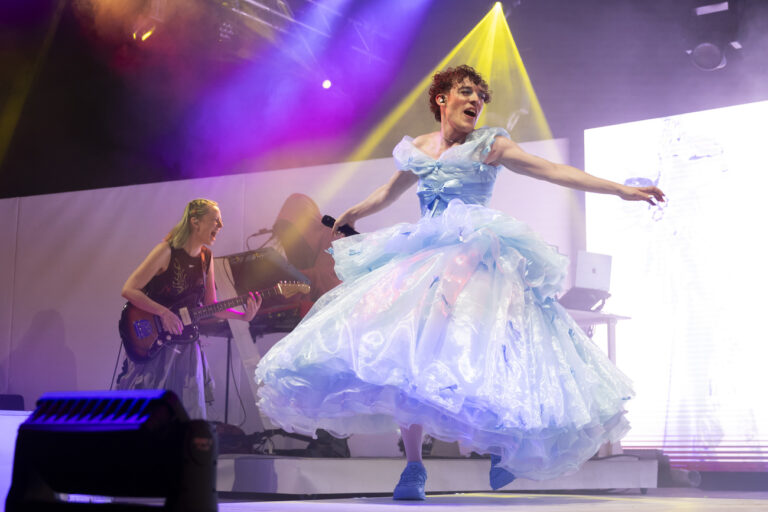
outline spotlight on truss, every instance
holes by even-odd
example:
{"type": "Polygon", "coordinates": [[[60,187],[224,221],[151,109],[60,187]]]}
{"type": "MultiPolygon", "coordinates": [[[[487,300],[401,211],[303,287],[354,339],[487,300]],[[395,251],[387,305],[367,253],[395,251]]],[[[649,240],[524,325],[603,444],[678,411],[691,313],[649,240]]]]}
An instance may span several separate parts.
{"type": "Polygon", "coordinates": [[[698,68],[704,71],[712,71],[724,68],[727,64],[727,60],[724,49],[721,45],[710,42],[702,42],[695,46],[690,52],[693,64],[698,68]]]}
{"type": "Polygon", "coordinates": [[[694,4],[689,21],[689,46],[686,52],[690,55],[692,63],[699,69],[705,71],[714,71],[724,68],[728,64],[728,53],[742,48],[738,39],[739,15],[741,0],[732,0],[721,2],[710,0],[694,0],[694,4]]]}
{"type": "Polygon", "coordinates": [[[165,21],[166,15],[166,8],[167,0],[151,0],[149,4],[139,16],[133,27],[132,36],[133,40],[140,42],[144,42],[155,33],[159,25],[165,21]]]}
{"type": "Polygon", "coordinates": [[[134,29],[132,35],[133,40],[143,42],[147,40],[156,30],[156,25],[148,20],[141,20],[134,25],[134,29]]]}

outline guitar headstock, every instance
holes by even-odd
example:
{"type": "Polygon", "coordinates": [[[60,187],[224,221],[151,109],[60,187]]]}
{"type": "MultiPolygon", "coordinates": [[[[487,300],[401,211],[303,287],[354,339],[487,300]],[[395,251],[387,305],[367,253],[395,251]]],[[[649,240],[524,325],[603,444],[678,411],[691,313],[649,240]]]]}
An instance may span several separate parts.
{"type": "Polygon", "coordinates": [[[290,281],[280,281],[275,286],[276,293],[286,298],[288,298],[296,294],[308,294],[311,289],[309,284],[297,281],[294,282],[290,281]]]}

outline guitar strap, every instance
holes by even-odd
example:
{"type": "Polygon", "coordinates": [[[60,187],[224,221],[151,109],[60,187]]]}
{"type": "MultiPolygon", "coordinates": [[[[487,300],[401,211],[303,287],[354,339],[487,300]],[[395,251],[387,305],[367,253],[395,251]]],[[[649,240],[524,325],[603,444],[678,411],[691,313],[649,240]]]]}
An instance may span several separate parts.
{"type": "MultiPolygon", "coordinates": [[[[203,294],[205,294],[206,285],[207,281],[207,267],[206,263],[210,261],[206,259],[206,251],[204,245],[200,253],[201,262],[201,266],[203,281],[203,294]]],[[[203,301],[204,303],[204,296],[203,301]]]]}
{"type": "Polygon", "coordinates": [[[194,288],[194,291],[190,290],[190,296],[194,296],[197,301],[197,305],[201,306],[205,304],[205,296],[207,279],[207,275],[205,251],[204,245],[200,252],[201,269],[202,277],[202,282],[201,286],[194,288]]]}
{"type": "Polygon", "coordinates": [[[200,250],[201,266],[203,281],[203,290],[205,294],[205,290],[207,279],[207,275],[205,262],[205,252],[204,247],[200,250]]]}

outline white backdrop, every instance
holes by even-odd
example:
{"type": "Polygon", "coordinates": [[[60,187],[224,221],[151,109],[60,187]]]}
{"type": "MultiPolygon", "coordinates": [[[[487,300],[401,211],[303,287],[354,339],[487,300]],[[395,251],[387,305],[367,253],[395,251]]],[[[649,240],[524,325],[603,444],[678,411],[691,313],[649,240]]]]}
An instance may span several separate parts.
{"type": "MultiPolygon", "coordinates": [[[[246,250],[245,237],[272,224],[283,202],[291,193],[304,193],[316,200],[322,212],[336,216],[387,180],[395,170],[391,157],[354,164],[341,164],[209,178],[0,200],[0,235],[4,241],[0,246],[0,392],[23,394],[28,410],[43,392],[109,388],[119,346],[117,323],[124,301],[119,294],[125,279],[154,246],[180,218],[186,203],[196,197],[212,198],[220,203],[224,225],[213,248],[215,257],[246,250]],[[335,196],[322,200],[322,190],[338,176],[348,174],[346,181],[335,196]]],[[[526,221],[565,254],[573,254],[584,245],[578,234],[582,232],[583,218],[580,193],[506,172],[499,177],[491,206],[526,221]]],[[[420,213],[414,187],[387,210],[360,221],[356,227],[364,232],[400,221],[415,221],[420,213]]],[[[241,393],[243,408],[233,387],[230,394],[230,423],[243,423],[246,432],[258,428],[253,400],[242,372],[235,371],[235,380],[241,393]]],[[[210,418],[223,420],[226,343],[218,338],[209,338],[204,342],[217,384],[217,398],[210,418]]],[[[554,160],[561,160],[568,146],[563,140],[526,144],[527,150],[554,160]]],[[[272,335],[258,343],[267,347],[280,336],[272,335]]],[[[235,353],[235,369],[240,364],[235,353]]]]}
{"type": "Polygon", "coordinates": [[[611,307],[634,318],[631,322],[618,324],[618,364],[635,378],[637,397],[627,405],[633,428],[625,440],[626,445],[663,448],[674,464],[702,470],[766,470],[768,466],[768,408],[764,396],[765,361],[768,356],[768,334],[757,322],[765,313],[764,293],[768,287],[768,275],[765,271],[765,250],[768,240],[763,207],[768,180],[765,158],[765,135],[768,130],[768,101],[593,129],[585,133],[588,172],[621,182],[628,179],[654,181],[667,193],[668,201],[656,207],[635,208],[596,195],[587,197],[588,250],[613,255],[611,307]]]}

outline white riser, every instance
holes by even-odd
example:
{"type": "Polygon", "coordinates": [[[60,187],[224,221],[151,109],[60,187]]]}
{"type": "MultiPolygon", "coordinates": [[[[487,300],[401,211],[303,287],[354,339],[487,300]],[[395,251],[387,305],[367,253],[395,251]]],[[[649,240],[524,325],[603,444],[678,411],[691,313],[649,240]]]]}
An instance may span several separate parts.
{"type": "MultiPolygon", "coordinates": [[[[400,458],[309,458],[248,455],[221,455],[218,460],[217,490],[223,492],[292,494],[298,495],[391,493],[406,462],[400,458]]],[[[576,490],[580,489],[657,488],[657,460],[638,460],[630,455],[602,460],[588,460],[577,473],[546,481],[516,479],[503,490],[576,490]]],[[[489,491],[488,474],[490,463],[488,459],[429,459],[424,461],[428,473],[427,492],[489,491]]]]}

